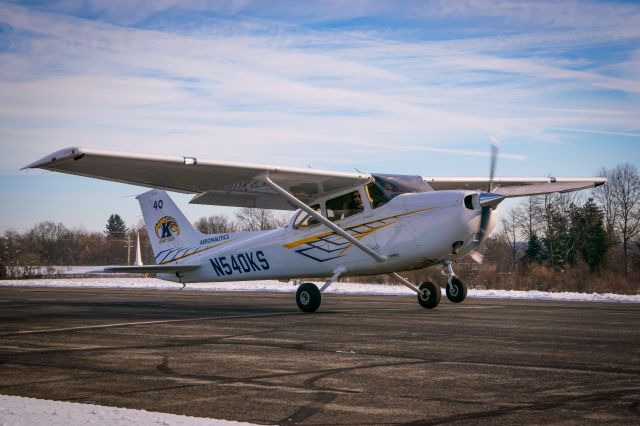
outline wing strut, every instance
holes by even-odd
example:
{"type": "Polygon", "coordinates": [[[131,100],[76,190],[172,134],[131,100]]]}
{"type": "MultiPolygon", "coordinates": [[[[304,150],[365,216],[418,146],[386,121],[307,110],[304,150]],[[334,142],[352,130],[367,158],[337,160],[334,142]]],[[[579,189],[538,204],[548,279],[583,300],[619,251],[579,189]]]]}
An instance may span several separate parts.
{"type": "Polygon", "coordinates": [[[263,175],[263,178],[266,184],[286,198],[290,203],[298,207],[338,234],[373,258],[379,263],[383,263],[388,260],[387,256],[378,253],[355,238],[338,226],[317,212],[271,180],[268,175],[263,175]]]}

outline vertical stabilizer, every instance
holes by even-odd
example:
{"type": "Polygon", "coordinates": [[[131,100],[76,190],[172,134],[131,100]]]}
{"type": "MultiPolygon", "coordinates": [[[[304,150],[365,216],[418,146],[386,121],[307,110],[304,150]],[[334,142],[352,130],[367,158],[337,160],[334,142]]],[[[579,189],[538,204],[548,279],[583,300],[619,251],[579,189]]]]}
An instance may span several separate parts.
{"type": "Polygon", "coordinates": [[[159,190],[151,190],[136,197],[139,201],[147,231],[157,264],[165,263],[176,256],[169,256],[170,253],[174,253],[178,250],[193,248],[199,244],[202,234],[194,228],[165,191],[159,190]]]}

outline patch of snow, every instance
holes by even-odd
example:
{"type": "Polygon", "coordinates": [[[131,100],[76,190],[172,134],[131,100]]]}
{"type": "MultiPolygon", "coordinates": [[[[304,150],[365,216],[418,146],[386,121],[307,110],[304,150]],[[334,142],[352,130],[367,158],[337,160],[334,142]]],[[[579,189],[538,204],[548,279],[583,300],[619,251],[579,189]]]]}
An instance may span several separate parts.
{"type": "Polygon", "coordinates": [[[0,395],[0,424],[13,426],[32,425],[63,426],[85,424],[118,425],[161,425],[184,426],[218,426],[251,425],[247,423],[170,414],[140,410],[76,403],[36,399],[23,397],[0,395]]]}
{"type": "MultiPolygon", "coordinates": [[[[102,270],[105,266],[53,266],[52,268],[53,272],[50,273],[57,274],[84,274],[102,270]]],[[[45,268],[43,273],[47,273],[45,268]]]]}
{"type": "MultiPolygon", "coordinates": [[[[48,279],[8,280],[0,281],[0,286],[66,287],[93,288],[150,289],[177,291],[183,288],[181,284],[150,278],[69,278],[65,279],[48,279]]],[[[634,303],[640,303],[640,295],[624,295],[608,293],[584,293],[566,292],[558,293],[537,291],[481,290],[469,289],[468,298],[526,299],[531,300],[547,300],[634,303]]],[[[200,283],[188,284],[185,289],[203,291],[256,291],[279,292],[295,292],[297,288],[292,282],[286,283],[274,280],[264,280],[262,281],[244,281],[200,283]]],[[[332,285],[325,293],[369,295],[380,295],[405,296],[414,294],[410,289],[400,285],[348,283],[339,283],[332,285]]]]}

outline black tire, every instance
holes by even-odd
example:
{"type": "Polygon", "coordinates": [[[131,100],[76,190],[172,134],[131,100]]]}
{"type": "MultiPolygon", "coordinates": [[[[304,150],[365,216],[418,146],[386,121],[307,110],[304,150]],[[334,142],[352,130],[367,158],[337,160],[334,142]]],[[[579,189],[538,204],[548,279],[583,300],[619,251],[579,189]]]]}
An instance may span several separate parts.
{"type": "Polygon", "coordinates": [[[441,297],[441,291],[440,287],[428,281],[423,283],[419,287],[420,293],[418,293],[417,298],[420,305],[425,308],[430,309],[435,308],[439,304],[441,297]]]}
{"type": "Polygon", "coordinates": [[[451,284],[452,290],[447,283],[446,290],[446,295],[449,300],[454,303],[459,303],[466,299],[467,292],[467,288],[465,284],[461,280],[456,277],[452,277],[451,284]]]}
{"type": "Polygon", "coordinates": [[[298,306],[301,311],[310,313],[316,311],[319,307],[321,303],[321,294],[318,288],[315,284],[311,283],[302,283],[298,288],[296,294],[296,301],[298,306]]]}

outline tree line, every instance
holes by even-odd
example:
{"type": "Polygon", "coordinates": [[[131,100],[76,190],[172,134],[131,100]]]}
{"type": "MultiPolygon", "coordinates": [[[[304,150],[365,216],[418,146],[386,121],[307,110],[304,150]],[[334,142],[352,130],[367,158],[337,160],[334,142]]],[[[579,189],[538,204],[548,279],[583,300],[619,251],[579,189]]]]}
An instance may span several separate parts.
{"type": "Polygon", "coordinates": [[[637,169],[629,164],[621,164],[611,169],[601,168],[597,174],[608,179],[608,183],[589,191],[528,197],[501,219],[502,231],[493,237],[487,245],[488,265],[478,268],[480,279],[491,284],[492,288],[500,287],[517,289],[521,288],[564,291],[610,291],[636,293],[640,290],[640,180],[637,169]]]}
{"type": "MultiPolygon", "coordinates": [[[[503,217],[498,231],[486,241],[485,261],[481,266],[465,259],[456,266],[456,273],[473,287],[553,290],[638,292],[640,288],[640,180],[637,169],[628,163],[610,169],[602,168],[597,175],[608,178],[608,183],[590,191],[527,197],[503,217]]],[[[129,229],[117,213],[108,218],[104,232],[89,232],[78,229],[68,229],[62,223],[42,222],[23,234],[8,230],[0,239],[0,277],[5,278],[33,274],[53,265],[102,265],[131,263],[134,259],[136,237],[139,233],[144,264],[154,264],[154,259],[142,221],[129,229]]],[[[208,234],[272,229],[286,225],[288,219],[269,210],[242,208],[233,216],[215,215],[198,219],[193,225],[202,232],[208,234]]],[[[408,272],[409,277],[417,281],[430,279],[435,282],[443,278],[435,268],[408,272]]],[[[362,278],[368,281],[389,282],[388,276],[362,278]]]]}
{"type": "MultiPolygon", "coordinates": [[[[131,264],[135,260],[136,240],[140,237],[142,260],[144,264],[155,264],[154,257],[144,223],[140,222],[129,228],[118,214],[113,213],[108,218],[103,232],[93,232],[80,229],[69,229],[64,224],[47,221],[36,224],[33,228],[22,234],[15,231],[6,231],[0,238],[0,278],[25,277],[53,273],[56,266],[78,266],[131,264]]],[[[201,218],[194,223],[195,228],[206,234],[273,229],[286,226],[288,219],[269,210],[242,208],[232,218],[222,215],[215,215],[201,218]]]]}

